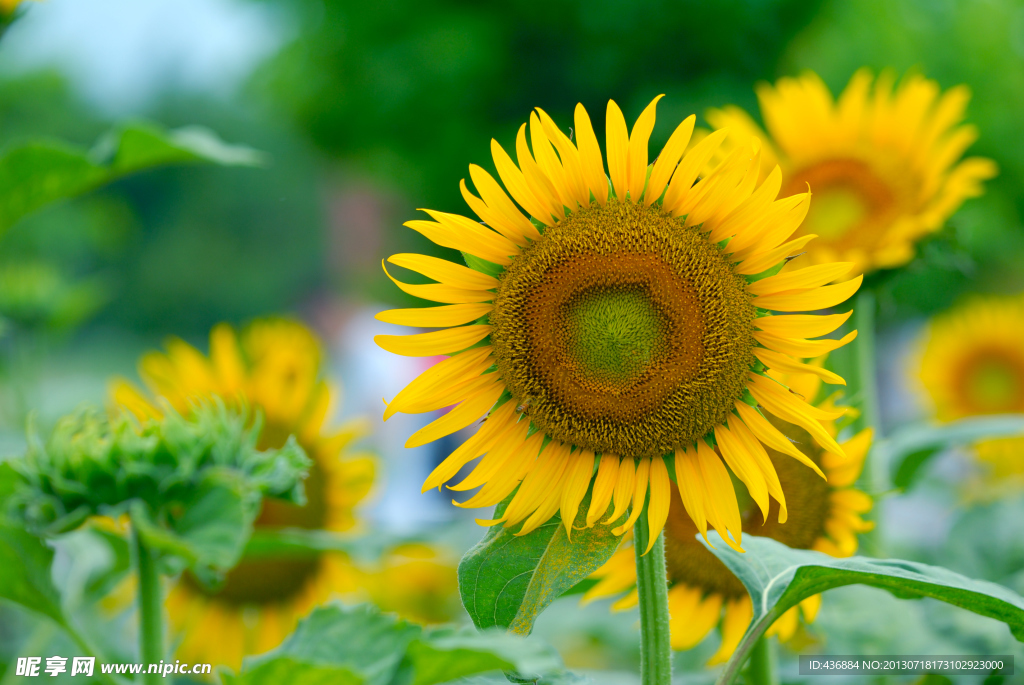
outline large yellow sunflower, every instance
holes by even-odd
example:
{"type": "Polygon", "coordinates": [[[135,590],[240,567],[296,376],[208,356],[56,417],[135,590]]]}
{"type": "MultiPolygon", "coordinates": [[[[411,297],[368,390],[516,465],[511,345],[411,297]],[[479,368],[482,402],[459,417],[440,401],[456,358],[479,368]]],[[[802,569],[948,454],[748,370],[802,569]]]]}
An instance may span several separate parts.
{"type": "MultiPolygon", "coordinates": [[[[1013,413],[1024,413],[1024,315],[1024,296],[1007,297],[978,297],[933,319],[928,326],[922,344],[919,373],[923,385],[933,403],[936,416],[940,421],[949,421],[971,416],[1013,413]]],[[[1003,481],[1011,485],[1024,483],[1024,438],[1012,437],[979,442],[976,446],[977,457],[991,468],[992,484],[1003,481]]]]}
{"type": "MultiPolygon", "coordinates": [[[[763,518],[741,490],[740,497],[749,503],[743,510],[743,527],[751,533],[776,539],[792,548],[813,549],[838,557],[850,556],[857,550],[857,533],[870,530],[873,524],[860,517],[871,509],[872,498],[854,487],[872,440],[872,429],[866,429],[843,443],[846,458],[815,448],[806,430],[772,419],[772,423],[796,444],[806,446],[810,458],[825,472],[827,482],[769,446],[768,452],[783,489],[789,494],[790,516],[785,523],[763,518]]],[[[699,644],[717,625],[721,631],[721,643],[708,665],[715,665],[729,659],[744,634],[753,615],[750,597],[740,581],[696,539],[698,529],[682,506],[673,499],[665,529],[665,543],[668,568],[671,645],[676,650],[687,650],[699,644]]],[[[637,604],[635,553],[631,541],[624,539],[622,546],[606,564],[591,576],[599,581],[584,595],[583,602],[626,593],[611,606],[613,610],[625,610],[637,604]]],[[[808,624],[814,620],[822,599],[817,594],[784,613],[766,633],[788,641],[797,631],[801,613],[808,624]]],[[[817,395],[819,380],[812,376],[788,379],[791,388],[811,400],[817,395]]],[[[835,437],[835,422],[825,421],[822,426],[835,437]]],[[[834,409],[830,399],[818,405],[828,411],[834,409]]]]}
{"type": "Polygon", "coordinates": [[[839,259],[855,263],[854,273],[899,266],[912,259],[915,241],[938,228],[968,198],[982,194],[981,182],[997,174],[993,161],[977,157],[958,161],[978,135],[973,126],[960,125],[971,93],[963,85],[941,92],[937,83],[915,74],[905,76],[897,87],[893,73],[885,70],[876,80],[867,68],[857,71],[837,101],[817,75],[809,71],[797,78],[781,78],[774,86],[764,83],[756,88],[767,136],[745,111],[735,106],[709,110],[706,117],[713,128],[730,128],[732,141],[742,142],[754,136],[763,141],[762,177],[778,163],[783,172],[782,198],[811,190],[816,198],[797,236],[817,233],[819,239],[808,245],[803,264],[822,264],[839,259]]]}
{"type": "MultiPolygon", "coordinates": [[[[168,341],[166,353],[152,352],[141,358],[139,373],[155,399],[166,401],[178,411],[187,412],[195,399],[216,396],[230,403],[241,402],[263,413],[264,423],[259,439],[260,449],[279,446],[293,433],[314,463],[305,485],[308,503],[302,507],[267,499],[255,523],[256,528],[291,527],[345,531],[357,525],[353,509],[367,495],[374,480],[375,462],[370,456],[347,453],[347,446],[360,431],[356,423],[334,430],[325,425],[332,393],[322,376],[320,344],[314,334],[303,325],[287,320],[262,320],[248,326],[239,337],[229,325],[218,325],[211,333],[209,358],[179,339],[168,341]]],[[[229,572],[224,586],[214,593],[204,589],[186,573],[170,592],[166,604],[173,630],[182,638],[177,654],[185,661],[227,665],[238,670],[243,656],[275,648],[309,610],[333,595],[358,591],[363,575],[340,553],[324,553],[311,558],[244,560],[229,572]]],[[[142,418],[160,413],[157,405],[130,383],[118,379],[111,388],[115,402],[142,418]]]]}
{"type": "Polygon", "coordinates": [[[824,353],[851,340],[806,340],[835,330],[849,315],[769,315],[771,311],[811,312],[842,303],[858,289],[860,278],[824,287],[850,270],[850,263],[826,264],[756,279],[804,247],[811,237],[787,241],[807,212],[809,193],[776,201],[782,174],[776,169],[759,185],[757,145],[739,147],[709,175],[699,176],[722,139],[713,135],[686,153],[695,118],[681,122],[654,163],[648,165],[648,140],[655,121],[655,98],[630,131],[617,105],[607,104],[607,177],[599,144],[586,111],[576,106],[574,142],[539,108],[518,131],[515,162],[492,140],[493,159],[505,189],[479,165],[468,168],[479,197],[462,182],[463,198],[484,223],[454,214],[425,210],[431,218],[405,224],[440,245],[464,252],[468,266],[422,255],[398,254],[388,260],[438,282],[427,286],[395,282],[403,291],[443,306],[389,311],[377,315],[382,322],[442,329],[422,334],[377,336],[376,343],[394,353],[413,356],[448,355],[417,378],[389,402],[384,417],[455,407],[409,437],[407,447],[421,445],[487,420],[426,479],[423,490],[444,485],[470,461],[483,457],[455,490],[481,489],[459,506],[490,507],[515,492],[501,518],[484,524],[522,525],[517,534],[528,534],[560,511],[568,534],[591,481],[595,482],[586,521],[616,520],[633,506],[618,535],[636,523],[648,493],[652,546],[669,515],[671,481],[665,459],[672,459],[684,506],[702,533],[710,522],[734,547],[740,544],[740,514],[726,464],[745,484],[765,516],[772,496],[784,521],[787,511],[780,481],[763,445],[774,447],[810,466],[811,462],[760,411],[806,428],[827,451],[844,452],[818,421],[838,415],[812,406],[763,373],[765,368],[816,373],[835,383],[841,378],[796,360],[824,353]]]}

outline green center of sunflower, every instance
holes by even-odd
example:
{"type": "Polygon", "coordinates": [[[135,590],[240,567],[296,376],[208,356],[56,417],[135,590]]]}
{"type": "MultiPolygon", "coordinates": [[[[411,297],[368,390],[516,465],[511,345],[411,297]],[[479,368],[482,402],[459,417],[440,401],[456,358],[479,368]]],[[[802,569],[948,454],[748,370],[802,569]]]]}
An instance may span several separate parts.
{"type": "Polygon", "coordinates": [[[756,314],[742,276],[736,275],[722,253],[697,227],[687,227],[656,209],[611,201],[604,208],[596,205],[575,212],[525,248],[502,275],[491,319],[496,364],[511,394],[524,407],[534,425],[552,438],[598,452],[640,457],[659,455],[702,437],[726,418],[745,387],[745,376],[753,360],[753,322],[756,314]]]}
{"type": "Polygon", "coordinates": [[[610,387],[629,388],[662,352],[668,325],[661,313],[652,303],[650,294],[639,288],[594,288],[579,293],[564,305],[560,318],[561,328],[558,335],[564,347],[566,359],[580,375],[590,375],[597,381],[610,387]]]}
{"type": "Polygon", "coordinates": [[[963,369],[960,392],[961,396],[976,413],[994,413],[1018,411],[1024,406],[1024,367],[1017,355],[1009,351],[997,349],[979,351],[968,360],[963,369]]]}

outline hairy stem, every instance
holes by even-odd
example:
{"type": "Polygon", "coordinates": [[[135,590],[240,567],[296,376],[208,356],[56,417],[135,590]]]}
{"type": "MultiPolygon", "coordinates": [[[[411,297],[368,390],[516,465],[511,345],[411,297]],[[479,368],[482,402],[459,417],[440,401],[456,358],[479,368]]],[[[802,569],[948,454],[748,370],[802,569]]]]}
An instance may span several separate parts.
{"type": "Polygon", "coordinates": [[[671,685],[671,661],[668,601],[667,572],[664,548],[664,536],[660,533],[649,553],[643,554],[651,539],[646,504],[634,528],[638,595],[641,625],[641,685],[671,685]]]}

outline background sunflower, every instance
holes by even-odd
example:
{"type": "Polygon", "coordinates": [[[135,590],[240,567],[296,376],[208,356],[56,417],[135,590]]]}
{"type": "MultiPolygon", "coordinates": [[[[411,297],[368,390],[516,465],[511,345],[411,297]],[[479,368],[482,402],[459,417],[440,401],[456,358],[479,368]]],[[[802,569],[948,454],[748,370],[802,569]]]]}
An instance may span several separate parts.
{"type": "MultiPolygon", "coordinates": [[[[773,538],[793,548],[817,550],[838,557],[852,556],[857,550],[857,534],[871,529],[873,524],[860,518],[872,508],[872,498],[854,487],[872,442],[872,429],[866,429],[841,443],[845,451],[845,458],[813,446],[810,434],[799,428],[773,419],[773,424],[797,445],[803,446],[820,474],[795,463],[784,454],[769,447],[768,452],[787,497],[790,517],[783,523],[776,518],[778,505],[773,503],[768,517],[764,517],[743,486],[737,486],[737,496],[742,503],[743,528],[751,534],[773,538]]],[[[732,654],[753,618],[749,594],[737,578],[697,539],[700,532],[678,499],[673,498],[665,528],[668,570],[671,637],[673,650],[691,650],[717,627],[722,637],[717,650],[708,661],[708,666],[725,662],[732,654]]],[[[612,611],[622,611],[637,605],[636,562],[632,539],[624,539],[621,547],[607,563],[590,577],[598,581],[583,595],[583,604],[602,598],[623,595],[611,605],[612,611]]],[[[802,617],[804,624],[813,622],[820,608],[821,596],[816,594],[784,613],[766,633],[788,642],[797,632],[802,617]]],[[[821,381],[814,375],[781,377],[796,392],[812,401],[818,398],[821,381]]],[[[822,427],[835,437],[838,433],[835,422],[825,420],[822,427]]],[[[817,406],[832,409],[834,396],[816,402],[817,406]]]]}
{"type": "Polygon", "coordinates": [[[982,194],[981,182],[997,174],[993,161],[978,157],[959,160],[978,136],[976,128],[962,124],[970,94],[966,86],[958,86],[943,93],[936,82],[910,72],[898,83],[890,70],[875,78],[869,69],[859,70],[836,100],[814,72],[756,87],[765,131],[741,108],[733,106],[707,111],[707,119],[715,129],[729,129],[734,142],[741,145],[754,136],[764,144],[762,177],[777,164],[783,169],[783,197],[811,190],[815,199],[798,235],[818,235],[799,263],[820,263],[841,260],[855,263],[853,274],[904,265],[914,256],[914,242],[939,229],[964,200],[982,194]]]}
{"type": "MultiPolygon", "coordinates": [[[[354,508],[366,498],[374,482],[375,458],[348,449],[362,430],[357,422],[335,430],[328,427],[332,393],[322,375],[321,347],[315,335],[303,324],[279,318],[252,322],[238,335],[229,325],[219,325],[211,332],[209,358],[181,340],[169,340],[166,353],[150,352],[141,359],[138,372],[151,393],[152,400],[125,380],[114,380],[111,391],[114,401],[141,418],[158,414],[160,400],[185,413],[195,401],[210,397],[251,407],[264,416],[259,441],[260,449],[281,445],[293,434],[314,463],[306,483],[307,504],[300,506],[266,500],[255,524],[256,529],[287,527],[348,531],[359,525],[354,508]]],[[[262,652],[277,646],[309,610],[336,595],[355,595],[364,584],[364,574],[341,553],[325,552],[301,559],[264,558],[246,559],[229,572],[222,588],[212,591],[204,588],[186,572],[166,598],[172,628],[180,637],[179,658],[193,662],[224,664],[237,670],[244,655],[262,652]]]]}

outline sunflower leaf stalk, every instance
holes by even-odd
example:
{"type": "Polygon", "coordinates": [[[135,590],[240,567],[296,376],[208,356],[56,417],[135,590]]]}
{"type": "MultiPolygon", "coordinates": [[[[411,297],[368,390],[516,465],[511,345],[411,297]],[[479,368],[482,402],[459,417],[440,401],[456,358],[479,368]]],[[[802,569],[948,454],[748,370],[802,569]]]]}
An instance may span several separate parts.
{"type": "Polygon", "coordinates": [[[649,545],[651,533],[648,517],[648,503],[644,508],[634,527],[638,593],[641,627],[640,631],[641,681],[642,685],[671,685],[671,661],[667,574],[663,532],[659,531],[650,552],[644,553],[649,545]]]}

